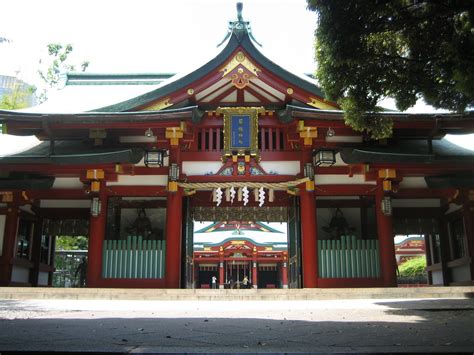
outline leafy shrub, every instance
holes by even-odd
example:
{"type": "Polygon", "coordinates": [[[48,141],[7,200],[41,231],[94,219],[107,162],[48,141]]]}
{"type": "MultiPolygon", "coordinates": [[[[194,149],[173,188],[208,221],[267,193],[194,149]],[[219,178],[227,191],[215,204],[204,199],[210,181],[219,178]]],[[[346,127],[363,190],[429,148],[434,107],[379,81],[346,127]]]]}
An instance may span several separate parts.
{"type": "Polygon", "coordinates": [[[409,277],[420,276],[425,275],[426,261],[425,257],[417,257],[408,260],[403,263],[398,267],[399,271],[399,275],[402,277],[409,277]]]}

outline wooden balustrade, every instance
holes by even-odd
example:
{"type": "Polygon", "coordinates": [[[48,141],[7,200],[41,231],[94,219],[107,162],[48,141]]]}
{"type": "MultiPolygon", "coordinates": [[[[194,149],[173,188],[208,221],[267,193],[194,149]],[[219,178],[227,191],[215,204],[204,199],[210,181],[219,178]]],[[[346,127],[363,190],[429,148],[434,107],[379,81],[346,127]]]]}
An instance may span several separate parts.
{"type": "Polygon", "coordinates": [[[318,240],[319,273],[319,277],[324,278],[375,278],[380,277],[379,246],[377,240],[362,240],[358,239],[354,236],[341,236],[340,240],[318,240]]]}
{"type": "Polygon", "coordinates": [[[105,240],[103,247],[103,261],[102,274],[103,278],[117,278],[140,279],[159,279],[164,277],[165,273],[165,241],[147,240],[143,240],[141,236],[130,236],[125,240],[105,240]]]}

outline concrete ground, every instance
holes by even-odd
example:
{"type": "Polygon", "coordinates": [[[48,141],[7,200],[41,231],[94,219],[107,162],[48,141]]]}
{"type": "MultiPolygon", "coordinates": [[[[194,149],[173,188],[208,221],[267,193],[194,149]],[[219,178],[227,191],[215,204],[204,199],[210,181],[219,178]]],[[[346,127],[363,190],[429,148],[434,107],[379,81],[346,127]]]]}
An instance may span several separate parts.
{"type": "Polygon", "coordinates": [[[125,352],[210,353],[249,353],[266,352],[275,353],[298,352],[314,353],[419,352],[459,352],[472,353],[474,349],[474,299],[377,299],[266,301],[176,301],[76,300],[0,300],[0,351],[66,351],[125,352]]]}

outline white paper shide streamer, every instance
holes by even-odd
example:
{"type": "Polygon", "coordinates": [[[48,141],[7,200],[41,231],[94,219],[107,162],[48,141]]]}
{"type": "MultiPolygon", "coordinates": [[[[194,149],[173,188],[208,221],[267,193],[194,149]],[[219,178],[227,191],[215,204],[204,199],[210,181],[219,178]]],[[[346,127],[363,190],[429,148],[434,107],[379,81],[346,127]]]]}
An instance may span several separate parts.
{"type": "Polygon", "coordinates": [[[263,187],[260,187],[259,192],[259,207],[262,207],[265,201],[265,191],[263,187]]]}
{"type": "Polygon", "coordinates": [[[244,204],[245,207],[248,204],[249,200],[249,191],[247,187],[245,185],[242,189],[242,197],[244,204]]]}

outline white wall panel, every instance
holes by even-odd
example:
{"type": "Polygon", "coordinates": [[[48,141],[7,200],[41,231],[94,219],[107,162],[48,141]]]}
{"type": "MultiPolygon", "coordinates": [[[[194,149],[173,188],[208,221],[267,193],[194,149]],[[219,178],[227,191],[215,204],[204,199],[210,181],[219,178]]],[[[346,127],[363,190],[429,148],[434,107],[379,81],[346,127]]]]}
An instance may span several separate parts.
{"type": "Polygon", "coordinates": [[[114,182],[107,182],[107,186],[166,186],[168,181],[168,175],[136,175],[132,176],[120,175],[118,177],[118,181],[114,182]]]}
{"type": "Polygon", "coordinates": [[[19,282],[28,283],[29,281],[29,269],[15,265],[14,265],[12,269],[12,276],[11,281],[14,282],[19,282]]]}
{"type": "Polygon", "coordinates": [[[424,177],[406,177],[400,182],[399,187],[402,188],[427,188],[427,185],[425,180],[424,177]]]}
{"type": "Polygon", "coordinates": [[[266,172],[270,174],[285,175],[295,175],[300,173],[300,161],[269,161],[267,162],[261,162],[260,165],[266,172]]]}
{"type": "Polygon", "coordinates": [[[38,285],[43,286],[47,286],[48,284],[48,272],[39,271],[38,281],[38,285]]]}
{"type": "Polygon", "coordinates": [[[468,265],[465,265],[451,268],[452,281],[454,282],[458,282],[467,281],[471,279],[470,267],[469,263],[468,265]]]}
{"type": "Polygon", "coordinates": [[[197,161],[184,161],[182,164],[182,172],[188,176],[199,175],[213,175],[217,173],[222,166],[222,162],[197,161]]]}
{"type": "Polygon", "coordinates": [[[435,285],[443,285],[443,275],[441,270],[437,271],[433,271],[432,274],[432,284],[435,285]]]}
{"type": "Polygon", "coordinates": [[[79,178],[56,178],[53,184],[53,189],[81,189],[83,188],[83,184],[80,180],[79,178]]]}

